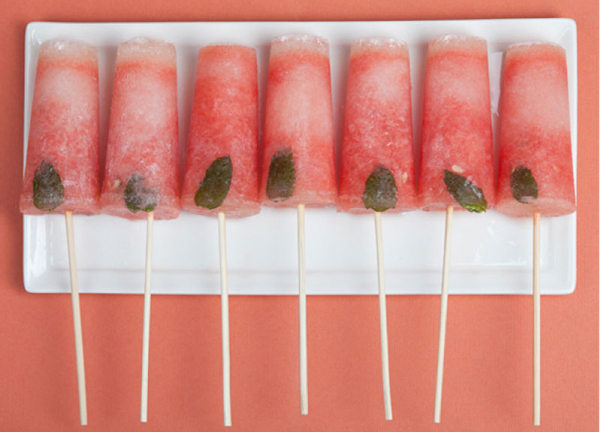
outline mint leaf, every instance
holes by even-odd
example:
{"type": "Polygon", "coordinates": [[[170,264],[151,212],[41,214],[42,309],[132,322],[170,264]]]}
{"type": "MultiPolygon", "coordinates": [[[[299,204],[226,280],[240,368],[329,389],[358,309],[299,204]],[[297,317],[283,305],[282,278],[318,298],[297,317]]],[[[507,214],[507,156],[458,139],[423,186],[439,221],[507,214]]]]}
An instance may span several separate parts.
{"type": "Polygon", "coordinates": [[[516,200],[522,203],[530,203],[538,198],[538,185],[530,170],[523,166],[518,166],[511,172],[510,184],[513,196],[516,200]]]}
{"type": "Polygon", "coordinates": [[[229,191],[232,180],[233,168],[230,155],[218,158],[214,161],[206,171],[205,176],[200,185],[194,197],[194,201],[197,206],[206,208],[210,210],[217,208],[223,203],[229,191]]]}
{"type": "Polygon", "coordinates": [[[290,148],[285,148],[276,152],[272,157],[270,164],[266,187],[266,194],[269,199],[275,202],[282,202],[292,196],[296,179],[296,172],[293,158],[293,154],[290,148]]]}
{"type": "Polygon", "coordinates": [[[484,196],[482,189],[464,177],[451,171],[444,169],[444,181],[449,192],[456,201],[464,208],[470,212],[474,212],[478,213],[485,212],[487,208],[487,202],[484,196]]]}
{"type": "Polygon", "coordinates": [[[60,176],[51,163],[43,160],[35,171],[33,182],[33,203],[39,210],[51,212],[61,205],[64,199],[64,186],[60,176]]]}
{"type": "Polygon", "coordinates": [[[138,173],[131,174],[131,176],[126,186],[124,193],[125,204],[131,212],[136,213],[141,210],[147,212],[153,211],[158,206],[158,194],[156,190],[145,186],[145,179],[138,173]]]}
{"type": "Polygon", "coordinates": [[[397,186],[393,175],[390,170],[379,164],[371,173],[366,181],[363,197],[363,202],[366,209],[372,209],[377,212],[383,212],[396,206],[397,198],[397,186]]]}

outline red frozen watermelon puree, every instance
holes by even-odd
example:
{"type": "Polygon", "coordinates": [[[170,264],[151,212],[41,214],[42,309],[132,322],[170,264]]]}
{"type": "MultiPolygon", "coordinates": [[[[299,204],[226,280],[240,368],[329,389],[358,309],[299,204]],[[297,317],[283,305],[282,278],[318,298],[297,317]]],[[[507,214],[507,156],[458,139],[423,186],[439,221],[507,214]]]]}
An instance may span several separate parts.
{"type": "Polygon", "coordinates": [[[408,50],[406,44],[389,39],[367,39],[357,41],[352,45],[345,108],[345,119],[341,171],[340,191],[338,209],[357,213],[371,211],[366,209],[363,200],[367,179],[379,165],[389,170],[393,175],[397,191],[397,200],[395,208],[388,211],[414,210],[417,206],[415,183],[412,132],[411,88],[408,50]]]}
{"type": "Polygon", "coordinates": [[[566,59],[564,50],[555,44],[516,44],[508,48],[505,58],[500,117],[500,150],[497,210],[511,216],[531,216],[535,211],[545,216],[558,216],[572,213],[576,209],[573,177],[566,59]],[[523,202],[516,200],[511,187],[511,177],[518,177],[519,170],[523,173],[523,168],[528,169],[537,185],[537,199],[526,192],[518,195],[523,202]]]}
{"type": "Polygon", "coordinates": [[[266,101],[262,174],[261,183],[261,202],[271,206],[294,207],[301,203],[311,206],[324,206],[336,204],[337,190],[335,172],[332,101],[328,42],[324,39],[312,36],[283,36],[273,40],[271,46],[266,101]],[[269,199],[267,192],[268,178],[273,156],[291,153],[295,170],[295,181],[293,185],[293,193],[286,199],[269,199]]]}
{"type": "Polygon", "coordinates": [[[22,194],[20,200],[20,211],[27,214],[49,214],[34,205],[34,178],[40,167],[46,167],[59,175],[63,188],[60,194],[56,194],[52,189],[46,189],[44,194],[52,194],[49,199],[59,205],[52,210],[55,214],[70,211],[80,214],[98,214],[99,182],[99,146],[98,65],[96,48],[78,41],[55,39],[43,43],[39,52],[31,116],[25,175],[22,194]]]}
{"type": "Polygon", "coordinates": [[[219,45],[202,48],[199,53],[188,146],[185,176],[183,188],[182,201],[184,210],[201,214],[215,214],[223,210],[229,217],[241,217],[253,215],[260,211],[260,205],[258,201],[258,175],[257,82],[257,62],[255,50],[247,47],[230,45],[219,45]],[[209,168],[216,160],[230,156],[232,169],[231,183],[225,199],[214,211],[196,204],[194,198],[206,175],[209,168]]]}
{"type": "Polygon", "coordinates": [[[172,219],[178,216],[180,206],[179,197],[177,91],[176,50],[172,44],[143,38],[138,38],[118,45],[108,140],[106,167],[101,199],[102,212],[130,219],[145,219],[148,211],[155,206],[155,219],[172,219]],[[130,206],[138,211],[134,212],[126,205],[125,196],[131,197],[130,206]]]}
{"type": "Polygon", "coordinates": [[[444,36],[430,42],[428,48],[425,81],[421,157],[419,180],[419,197],[421,207],[425,210],[442,210],[451,205],[456,209],[462,208],[449,192],[444,180],[445,170],[463,177],[482,191],[489,209],[495,202],[494,173],[490,98],[488,68],[487,45],[485,39],[459,36],[444,36]]]}

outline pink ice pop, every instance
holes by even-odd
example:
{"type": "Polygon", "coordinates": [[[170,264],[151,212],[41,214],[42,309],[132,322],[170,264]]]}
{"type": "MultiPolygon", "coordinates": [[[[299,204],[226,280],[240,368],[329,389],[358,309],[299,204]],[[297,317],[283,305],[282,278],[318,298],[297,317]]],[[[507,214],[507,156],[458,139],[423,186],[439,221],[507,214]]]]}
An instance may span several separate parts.
{"type": "Polygon", "coordinates": [[[179,192],[178,159],[177,78],[175,47],[169,43],[138,38],[118,45],[110,120],[105,175],[101,198],[102,211],[108,214],[133,219],[145,219],[148,211],[154,211],[154,219],[172,219],[177,217],[180,209],[179,192]]]}
{"type": "Polygon", "coordinates": [[[368,39],[355,42],[352,46],[347,87],[339,201],[338,206],[340,210],[363,214],[368,211],[402,211],[415,209],[417,205],[416,198],[412,133],[411,89],[409,59],[407,46],[403,43],[388,39],[368,39]]]}
{"type": "Polygon", "coordinates": [[[559,216],[575,212],[575,199],[571,147],[567,74],[565,51],[560,47],[552,44],[537,43],[513,45],[506,50],[500,117],[500,149],[497,210],[511,216],[530,216],[534,213],[539,213],[543,216],[559,216]]]}
{"type": "Polygon", "coordinates": [[[330,70],[327,40],[311,36],[283,36],[273,40],[271,47],[267,89],[261,191],[261,201],[266,205],[292,207],[302,204],[309,206],[325,206],[335,204],[337,195],[334,158],[333,123],[330,70]]]}
{"type": "Polygon", "coordinates": [[[241,217],[253,215],[259,212],[258,191],[258,181],[257,76],[257,62],[255,49],[241,46],[220,45],[202,48],[199,53],[195,88],[182,199],[184,210],[200,214],[215,214],[222,211],[229,217],[241,217]]]}
{"type": "Polygon", "coordinates": [[[493,153],[487,47],[485,39],[459,36],[445,36],[429,42],[425,80],[421,159],[419,179],[419,193],[420,203],[424,210],[442,210],[450,206],[457,208],[463,207],[470,211],[481,212],[494,204],[495,200],[493,153]]]}
{"type": "Polygon", "coordinates": [[[99,146],[98,65],[96,48],[78,41],[54,39],[43,43],[39,52],[29,134],[25,175],[20,202],[20,211],[27,214],[40,214],[70,212],[89,215],[98,213],[99,185],[99,146]]]}

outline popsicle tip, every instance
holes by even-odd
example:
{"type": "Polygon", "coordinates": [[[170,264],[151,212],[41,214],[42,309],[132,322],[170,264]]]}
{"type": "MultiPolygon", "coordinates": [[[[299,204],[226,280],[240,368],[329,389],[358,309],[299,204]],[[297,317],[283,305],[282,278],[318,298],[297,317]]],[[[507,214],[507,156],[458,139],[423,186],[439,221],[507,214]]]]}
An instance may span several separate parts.
{"type": "Polygon", "coordinates": [[[132,44],[141,45],[172,45],[172,44],[166,41],[162,40],[149,38],[144,36],[137,36],[127,41],[121,43],[121,45],[134,45],[132,44]]]}
{"type": "Polygon", "coordinates": [[[55,39],[50,39],[42,43],[42,47],[51,47],[55,49],[62,50],[66,50],[73,47],[86,47],[96,49],[93,46],[85,42],[79,40],[67,38],[53,38],[55,39]]]}
{"type": "Polygon", "coordinates": [[[271,51],[271,55],[289,50],[304,49],[315,51],[327,56],[329,51],[329,45],[328,40],[320,36],[305,34],[290,34],[286,35],[278,36],[272,39],[271,51]]]}
{"type": "Polygon", "coordinates": [[[328,45],[328,41],[324,38],[319,36],[307,34],[287,34],[279,36],[273,38],[273,42],[285,42],[289,41],[308,42],[313,42],[325,45],[328,45]]]}
{"type": "Polygon", "coordinates": [[[247,45],[230,42],[220,42],[201,47],[199,51],[202,52],[202,51],[213,50],[235,49],[251,51],[255,54],[256,50],[254,47],[247,45]]]}
{"type": "Polygon", "coordinates": [[[428,45],[428,54],[439,52],[446,52],[450,51],[454,52],[469,53],[478,55],[483,54],[487,55],[487,43],[486,39],[477,36],[453,34],[448,34],[432,39],[428,45]]]}
{"type": "Polygon", "coordinates": [[[546,46],[555,47],[563,49],[559,44],[547,41],[523,41],[521,42],[513,43],[507,47],[507,51],[509,49],[519,48],[521,47],[540,46],[546,46]]]}
{"type": "Polygon", "coordinates": [[[402,52],[408,56],[408,46],[406,42],[392,38],[376,37],[369,37],[367,38],[362,38],[358,39],[352,43],[351,51],[351,55],[355,55],[360,54],[366,51],[388,52],[391,54],[395,54],[402,52]]]}
{"type": "Polygon", "coordinates": [[[407,46],[407,43],[404,41],[392,38],[380,37],[367,37],[365,38],[361,38],[354,41],[353,45],[367,45],[388,46],[407,46]]]}
{"type": "Polygon", "coordinates": [[[146,37],[139,36],[119,44],[117,55],[117,61],[128,60],[136,60],[148,58],[149,56],[169,62],[176,62],[176,51],[175,46],[171,43],[163,40],[153,39],[146,37]]]}
{"type": "Polygon", "coordinates": [[[520,52],[524,53],[528,56],[539,54],[540,55],[558,55],[562,57],[566,57],[566,50],[562,46],[552,42],[542,41],[525,41],[512,44],[506,49],[506,56],[520,52]]]}
{"type": "Polygon", "coordinates": [[[88,58],[92,57],[97,60],[97,48],[94,46],[82,41],[68,38],[55,38],[43,42],[40,48],[40,56],[55,57],[69,57],[88,58]]]}
{"type": "Polygon", "coordinates": [[[455,34],[446,34],[433,39],[431,42],[448,43],[459,42],[474,41],[485,42],[487,43],[486,39],[478,36],[469,35],[455,34]]]}

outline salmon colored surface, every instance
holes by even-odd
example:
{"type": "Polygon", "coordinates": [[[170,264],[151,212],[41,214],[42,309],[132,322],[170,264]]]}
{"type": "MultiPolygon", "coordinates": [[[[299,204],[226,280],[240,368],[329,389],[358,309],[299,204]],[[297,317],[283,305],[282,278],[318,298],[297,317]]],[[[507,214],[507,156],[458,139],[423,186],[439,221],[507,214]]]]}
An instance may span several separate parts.
{"type": "Polygon", "coordinates": [[[216,296],[157,296],[153,298],[150,364],[149,424],[139,423],[143,298],[139,296],[83,295],[81,301],[87,382],[89,426],[79,426],[71,302],[69,295],[35,295],[24,292],[22,276],[22,219],[18,209],[23,165],[23,74],[25,25],[31,21],[318,20],[402,20],[531,17],[572,17],[578,25],[578,258],[577,289],[571,296],[542,297],[542,427],[532,427],[532,298],[523,296],[451,296],[449,302],[442,423],[434,426],[433,417],[440,298],[436,296],[388,296],[388,317],[394,421],[385,422],[383,410],[377,297],[308,297],[309,416],[301,416],[299,402],[297,297],[232,297],[230,301],[233,431],[389,432],[510,432],[517,431],[592,432],[598,430],[598,2],[594,0],[505,0],[501,1],[437,0],[402,2],[395,0],[164,0],[126,1],[29,0],[4,3],[0,20],[0,95],[0,294],[0,431],[15,432],[45,431],[152,432],[223,431],[221,364],[220,299],[216,296]]]}

